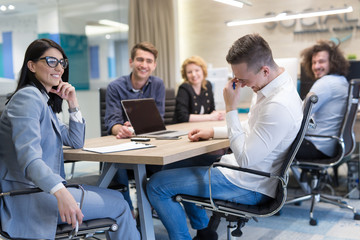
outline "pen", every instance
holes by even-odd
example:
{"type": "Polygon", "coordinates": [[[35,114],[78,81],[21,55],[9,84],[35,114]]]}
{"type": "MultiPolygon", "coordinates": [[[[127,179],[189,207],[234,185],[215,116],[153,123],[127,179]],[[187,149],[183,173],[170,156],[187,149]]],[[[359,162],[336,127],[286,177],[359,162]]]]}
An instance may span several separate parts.
{"type": "Polygon", "coordinates": [[[78,231],[79,227],[79,223],[77,219],[76,221],[76,224],[74,236],[77,236],[78,231]]]}
{"type": "Polygon", "coordinates": [[[235,82],[233,82],[232,85],[232,86],[235,91],[236,86],[235,82]]]}
{"type": "Polygon", "coordinates": [[[151,144],[139,142],[135,142],[135,144],[139,144],[148,146],[151,145],[151,144]]]}

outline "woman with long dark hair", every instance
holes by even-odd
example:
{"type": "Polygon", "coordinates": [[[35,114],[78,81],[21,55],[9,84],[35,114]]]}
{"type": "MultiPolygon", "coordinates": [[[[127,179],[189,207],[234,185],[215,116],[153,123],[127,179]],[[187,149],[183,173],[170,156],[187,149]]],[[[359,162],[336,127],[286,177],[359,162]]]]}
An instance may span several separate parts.
{"type": "Polygon", "coordinates": [[[83,147],[85,136],[85,123],[80,111],[75,89],[68,81],[69,75],[69,63],[66,55],[61,47],[53,41],[48,39],[39,39],[32,42],[26,51],[17,88],[8,101],[0,119],[0,190],[4,192],[20,189],[38,187],[44,192],[17,196],[5,196],[0,201],[0,217],[3,231],[7,232],[12,238],[19,238],[54,239],[57,223],[66,222],[75,228],[77,222],[81,224],[83,220],[108,217],[115,219],[120,227],[116,233],[109,233],[110,239],[139,239],[139,234],[129,208],[120,192],[85,185],[85,191],[82,209],[78,206],[81,196],[81,189],[68,188],[64,187],[65,179],[63,157],[63,144],[77,149],[83,147]],[[62,111],[62,100],[67,100],[70,117],[68,126],[63,124],[57,119],[56,114],[62,111]]]}

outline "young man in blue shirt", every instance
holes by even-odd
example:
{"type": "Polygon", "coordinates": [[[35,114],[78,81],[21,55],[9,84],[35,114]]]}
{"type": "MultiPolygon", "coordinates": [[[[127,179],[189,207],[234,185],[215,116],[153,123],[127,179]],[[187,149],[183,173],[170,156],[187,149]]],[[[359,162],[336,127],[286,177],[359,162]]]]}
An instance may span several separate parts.
{"type": "Polygon", "coordinates": [[[108,133],[114,135],[118,138],[127,138],[132,136],[133,134],[130,124],[127,119],[121,104],[121,100],[131,99],[150,98],[155,99],[156,104],[161,116],[164,117],[165,103],[165,87],[162,79],[151,75],[156,67],[156,60],[158,52],[156,48],[149,42],[141,42],[133,47],[131,51],[131,57],[129,61],[132,71],[129,75],[123,76],[111,82],[107,87],[106,104],[105,123],[108,129],[108,133]]]}
{"type": "MultiPolygon", "coordinates": [[[[121,100],[147,98],[153,98],[155,101],[161,116],[164,117],[165,105],[165,87],[162,79],[151,75],[156,67],[156,61],[158,53],[157,49],[150,42],[141,42],[134,46],[131,51],[131,57],[129,60],[130,67],[133,69],[130,75],[123,76],[111,82],[107,87],[106,100],[106,104],[105,123],[107,127],[108,133],[116,136],[116,138],[128,138],[133,136],[133,131],[124,111],[121,104],[121,100]]],[[[116,175],[116,180],[121,184],[128,186],[128,177],[126,169],[119,169],[116,175]]],[[[125,199],[129,204],[131,211],[135,219],[135,214],[131,199],[128,191],[122,193],[125,199]]],[[[150,169],[154,172],[159,169],[150,169]]]]}

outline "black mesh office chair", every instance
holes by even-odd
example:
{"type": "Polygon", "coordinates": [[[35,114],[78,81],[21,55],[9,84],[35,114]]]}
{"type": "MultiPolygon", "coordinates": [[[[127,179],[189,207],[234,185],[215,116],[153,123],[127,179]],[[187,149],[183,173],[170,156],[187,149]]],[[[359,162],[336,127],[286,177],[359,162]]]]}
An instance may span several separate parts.
{"type": "Polygon", "coordinates": [[[352,154],[356,143],[353,129],[359,104],[359,97],[360,79],[355,79],[350,81],[348,93],[347,106],[346,110],[340,131],[337,136],[319,136],[310,135],[310,136],[335,139],[337,140],[337,155],[334,157],[326,159],[310,159],[312,160],[295,159],[291,167],[296,174],[298,167],[308,175],[302,174],[302,178],[297,178],[300,185],[303,185],[307,178],[310,178],[309,183],[305,183],[308,187],[309,191],[307,195],[295,198],[287,201],[287,204],[300,202],[311,199],[310,216],[310,225],[316,226],[318,221],[314,218],[313,213],[315,203],[321,201],[336,205],[353,211],[355,220],[360,220],[360,215],[354,207],[346,204],[340,197],[336,197],[323,194],[322,191],[331,178],[327,170],[332,167],[336,166],[342,162],[342,159],[352,154]]]}
{"type": "Polygon", "coordinates": [[[9,95],[10,94],[5,95],[0,95],[0,117],[2,113],[5,108],[5,103],[7,102],[9,95]]]}
{"type": "Polygon", "coordinates": [[[179,202],[190,202],[202,207],[213,212],[213,213],[208,226],[214,230],[216,230],[220,222],[220,218],[225,218],[229,222],[228,227],[228,239],[231,239],[231,236],[238,237],[242,235],[241,229],[249,219],[253,219],[257,221],[256,217],[267,217],[276,214],[282,207],[285,202],[287,194],[288,174],[288,170],[302,142],[309,123],[309,118],[313,104],[315,104],[318,99],[316,95],[310,95],[305,99],[302,124],[299,131],[287,154],[287,156],[282,165],[280,174],[268,173],[250,169],[248,169],[221,163],[215,163],[210,166],[210,168],[221,166],[221,167],[225,167],[235,170],[249,173],[271,178],[275,178],[279,180],[277,189],[276,198],[263,204],[255,205],[249,205],[239,204],[222,200],[213,199],[211,192],[211,175],[209,170],[209,177],[210,199],[185,195],[178,195],[174,198],[179,202]],[[232,233],[230,229],[234,228],[233,222],[237,222],[237,227],[232,233]]]}
{"type": "MultiPolygon", "coordinates": [[[[96,234],[101,233],[105,231],[110,231],[114,232],[118,230],[118,226],[115,220],[110,218],[103,218],[99,219],[96,219],[85,221],[80,225],[77,234],[72,226],[66,223],[57,225],[56,235],[55,239],[83,239],[95,237],[96,234]]],[[[8,196],[9,197],[19,195],[30,194],[39,192],[43,191],[39,188],[27,188],[29,189],[16,190],[4,193],[0,193],[0,198],[8,196]]],[[[1,226],[1,220],[0,222],[0,237],[7,239],[13,239],[6,232],[2,231],[1,226]]],[[[84,190],[81,185],[72,184],[65,187],[73,187],[80,188],[84,195],[84,190]]],[[[80,204],[80,209],[82,206],[82,201],[80,204]]]]}
{"type": "Polygon", "coordinates": [[[101,136],[106,136],[108,135],[106,126],[105,125],[105,120],[106,102],[106,88],[101,88],[99,89],[100,111],[100,126],[101,136]]]}
{"type": "Polygon", "coordinates": [[[173,119],[175,111],[176,100],[175,95],[175,90],[172,88],[167,88],[165,94],[165,110],[164,119],[165,125],[173,124],[174,123],[173,119]]]}

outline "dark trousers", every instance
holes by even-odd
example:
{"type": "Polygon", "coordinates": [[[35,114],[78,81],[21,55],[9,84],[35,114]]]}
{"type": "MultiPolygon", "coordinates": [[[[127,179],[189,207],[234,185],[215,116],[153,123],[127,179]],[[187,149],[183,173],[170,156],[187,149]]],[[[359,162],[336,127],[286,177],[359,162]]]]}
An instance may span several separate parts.
{"type": "Polygon", "coordinates": [[[306,139],[304,139],[300,147],[296,156],[296,159],[323,159],[328,158],[330,157],[326,155],[317,149],[314,144],[310,141],[306,139]]]}

